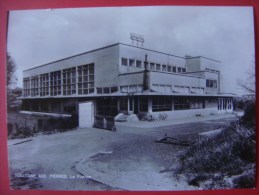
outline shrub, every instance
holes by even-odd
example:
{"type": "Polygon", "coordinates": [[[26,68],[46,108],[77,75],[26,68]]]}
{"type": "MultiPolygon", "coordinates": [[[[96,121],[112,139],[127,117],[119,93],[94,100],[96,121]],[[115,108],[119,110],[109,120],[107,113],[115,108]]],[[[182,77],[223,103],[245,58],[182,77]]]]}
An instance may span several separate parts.
{"type": "MultiPolygon", "coordinates": [[[[252,166],[255,164],[256,152],[255,119],[255,108],[253,104],[247,106],[243,117],[230,123],[220,134],[206,140],[201,140],[179,157],[179,164],[176,171],[178,173],[187,175],[189,179],[189,184],[199,186],[199,182],[211,178],[216,186],[218,182],[214,176],[218,174],[219,175],[231,177],[234,175],[239,175],[233,182],[235,188],[246,187],[253,187],[254,185],[255,175],[253,169],[248,169],[248,165],[252,166]]],[[[211,183],[208,188],[214,188],[211,183]]],[[[227,186],[227,185],[223,183],[219,184],[227,186]]]]}

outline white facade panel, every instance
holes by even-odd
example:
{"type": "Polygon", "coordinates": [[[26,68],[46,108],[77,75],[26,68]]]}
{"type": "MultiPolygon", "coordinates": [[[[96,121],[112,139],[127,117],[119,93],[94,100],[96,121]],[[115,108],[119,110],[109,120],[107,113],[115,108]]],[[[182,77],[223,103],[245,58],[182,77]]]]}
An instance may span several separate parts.
{"type": "Polygon", "coordinates": [[[88,128],[93,127],[94,123],[94,102],[82,102],[84,103],[79,103],[79,128],[88,128]]]}

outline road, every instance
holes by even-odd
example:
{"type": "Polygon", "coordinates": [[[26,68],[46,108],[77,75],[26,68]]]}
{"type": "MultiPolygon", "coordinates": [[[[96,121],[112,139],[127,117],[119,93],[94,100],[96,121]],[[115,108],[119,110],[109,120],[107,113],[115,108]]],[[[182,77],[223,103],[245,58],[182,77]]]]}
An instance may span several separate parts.
{"type": "Polygon", "coordinates": [[[61,190],[168,190],[193,189],[185,183],[183,179],[177,180],[173,178],[171,173],[160,174],[164,171],[173,168],[177,165],[177,156],[189,148],[185,146],[157,143],[154,141],[166,135],[172,137],[189,141],[195,141],[199,138],[198,133],[222,128],[232,120],[231,118],[219,120],[173,125],[156,128],[141,129],[135,128],[131,130],[112,132],[93,128],[85,129],[81,129],[60,133],[45,135],[38,135],[34,137],[25,139],[16,139],[8,141],[10,171],[12,188],[17,189],[38,189],[61,190]],[[117,174],[119,179],[111,181],[114,174],[117,174]],[[129,180],[133,182],[128,183],[129,180]]]}

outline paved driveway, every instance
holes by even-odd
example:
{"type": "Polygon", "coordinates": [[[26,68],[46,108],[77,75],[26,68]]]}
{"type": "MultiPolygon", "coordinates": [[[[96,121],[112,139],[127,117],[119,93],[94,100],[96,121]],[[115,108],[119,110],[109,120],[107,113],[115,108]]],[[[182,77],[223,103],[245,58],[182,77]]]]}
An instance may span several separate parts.
{"type": "Polygon", "coordinates": [[[30,141],[16,144],[25,140],[14,139],[8,141],[10,170],[11,176],[11,183],[13,188],[28,189],[77,190],[173,190],[194,189],[186,184],[185,178],[175,177],[172,172],[166,170],[177,166],[177,156],[182,152],[186,150],[186,146],[164,144],[155,142],[155,140],[161,138],[165,135],[181,139],[192,141],[198,139],[198,133],[220,128],[227,124],[230,119],[221,120],[214,121],[206,121],[186,124],[182,124],[151,128],[145,128],[129,127],[121,128],[116,132],[112,132],[93,128],[76,130],[63,133],[59,133],[48,135],[39,135],[30,139],[30,141]]]}

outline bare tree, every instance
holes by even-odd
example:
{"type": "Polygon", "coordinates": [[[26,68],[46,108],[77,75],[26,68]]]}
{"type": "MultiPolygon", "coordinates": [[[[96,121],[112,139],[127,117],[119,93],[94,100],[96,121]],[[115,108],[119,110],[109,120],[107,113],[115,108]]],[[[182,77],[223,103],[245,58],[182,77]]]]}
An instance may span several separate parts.
{"type": "Polygon", "coordinates": [[[238,79],[237,82],[240,87],[249,94],[251,95],[255,95],[256,91],[256,81],[255,72],[255,68],[256,67],[252,66],[251,67],[247,73],[247,78],[243,79],[238,79]]]}

